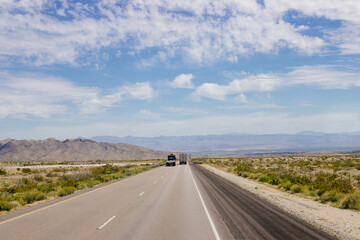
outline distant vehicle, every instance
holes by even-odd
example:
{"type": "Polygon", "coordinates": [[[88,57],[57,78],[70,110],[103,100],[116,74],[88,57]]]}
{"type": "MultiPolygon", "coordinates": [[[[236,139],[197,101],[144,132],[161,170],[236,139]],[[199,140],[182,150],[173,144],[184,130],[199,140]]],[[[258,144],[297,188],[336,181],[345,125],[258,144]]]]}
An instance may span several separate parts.
{"type": "Polygon", "coordinates": [[[181,153],[179,156],[180,160],[179,162],[180,166],[181,164],[185,164],[186,165],[187,164],[188,154],[181,153]]]}
{"type": "Polygon", "coordinates": [[[174,154],[170,154],[169,156],[168,154],[168,159],[166,163],[166,166],[175,166],[176,164],[176,156],[174,154]]]}

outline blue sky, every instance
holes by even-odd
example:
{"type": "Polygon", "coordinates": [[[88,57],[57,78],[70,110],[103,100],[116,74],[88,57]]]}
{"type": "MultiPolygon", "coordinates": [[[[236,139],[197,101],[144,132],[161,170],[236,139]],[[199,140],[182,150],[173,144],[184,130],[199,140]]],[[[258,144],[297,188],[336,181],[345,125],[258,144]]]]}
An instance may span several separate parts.
{"type": "Polygon", "coordinates": [[[32,139],[89,137],[99,135],[128,136],[169,136],[238,133],[260,134],[281,133],[295,133],[303,131],[338,132],[360,132],[360,5],[357,0],[313,0],[293,1],[286,0],[208,1],[203,0],[179,1],[124,1],[102,0],[91,1],[3,0],[0,6],[0,138],[32,139]]]}

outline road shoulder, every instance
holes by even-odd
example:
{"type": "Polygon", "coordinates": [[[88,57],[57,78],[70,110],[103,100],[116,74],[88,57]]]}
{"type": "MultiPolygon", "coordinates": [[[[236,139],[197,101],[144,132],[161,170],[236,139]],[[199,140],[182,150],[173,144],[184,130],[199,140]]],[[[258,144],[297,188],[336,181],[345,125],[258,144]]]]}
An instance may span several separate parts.
{"type": "Polygon", "coordinates": [[[267,201],[279,207],[289,213],[334,236],[341,239],[360,239],[360,213],[350,210],[340,209],[324,204],[296,196],[296,195],[281,191],[257,182],[226,172],[205,164],[201,165],[201,166],[222,177],[257,195],[267,201]]]}

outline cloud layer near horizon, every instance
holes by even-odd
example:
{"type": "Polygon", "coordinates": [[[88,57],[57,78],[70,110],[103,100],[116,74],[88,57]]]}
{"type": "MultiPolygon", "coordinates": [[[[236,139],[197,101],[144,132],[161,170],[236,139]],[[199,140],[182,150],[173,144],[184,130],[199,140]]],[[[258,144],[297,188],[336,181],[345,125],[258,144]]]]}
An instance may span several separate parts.
{"type": "Polygon", "coordinates": [[[63,78],[46,75],[35,74],[23,72],[21,73],[11,73],[4,71],[0,71],[0,118],[11,116],[14,117],[21,117],[25,115],[30,115],[44,118],[48,118],[54,115],[63,114],[67,114],[72,106],[77,106],[77,112],[88,114],[98,112],[104,108],[111,107],[115,104],[129,99],[146,100],[150,100],[154,97],[155,93],[149,82],[139,82],[120,86],[108,94],[104,94],[104,90],[94,87],[88,87],[80,86],[70,81],[63,78]]]}

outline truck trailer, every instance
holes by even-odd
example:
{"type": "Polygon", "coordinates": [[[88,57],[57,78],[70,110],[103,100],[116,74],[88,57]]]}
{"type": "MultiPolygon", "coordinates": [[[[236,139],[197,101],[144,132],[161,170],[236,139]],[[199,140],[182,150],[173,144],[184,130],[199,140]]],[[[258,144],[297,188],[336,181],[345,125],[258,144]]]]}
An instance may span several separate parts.
{"type": "Polygon", "coordinates": [[[180,160],[179,162],[180,166],[181,164],[185,164],[186,165],[187,164],[188,154],[181,153],[179,156],[180,160]]]}

